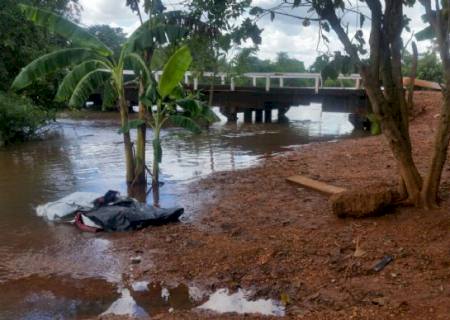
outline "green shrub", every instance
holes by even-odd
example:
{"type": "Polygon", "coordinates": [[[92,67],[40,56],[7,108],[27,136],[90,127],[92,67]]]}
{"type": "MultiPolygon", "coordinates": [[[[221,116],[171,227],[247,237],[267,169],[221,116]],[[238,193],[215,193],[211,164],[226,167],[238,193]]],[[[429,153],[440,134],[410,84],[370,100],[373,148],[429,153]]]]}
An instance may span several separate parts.
{"type": "Polygon", "coordinates": [[[35,105],[28,99],[13,94],[2,92],[0,90],[0,145],[8,144],[29,139],[35,136],[40,128],[45,125],[54,116],[49,112],[35,105]]]}

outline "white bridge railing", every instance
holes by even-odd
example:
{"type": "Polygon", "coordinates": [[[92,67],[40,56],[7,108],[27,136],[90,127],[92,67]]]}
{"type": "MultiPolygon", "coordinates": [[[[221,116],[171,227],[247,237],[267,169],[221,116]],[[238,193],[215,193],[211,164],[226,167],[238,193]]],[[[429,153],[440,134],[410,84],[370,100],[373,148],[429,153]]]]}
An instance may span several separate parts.
{"type": "MultiPolygon", "coordinates": [[[[265,79],[265,89],[268,93],[270,91],[272,79],[278,79],[280,88],[284,88],[284,79],[307,79],[314,80],[314,88],[316,95],[319,91],[319,89],[324,88],[322,78],[320,73],[283,73],[243,73],[240,77],[251,78],[253,87],[257,87],[257,79],[265,79]]],[[[199,80],[199,76],[220,78],[222,85],[225,85],[227,79],[229,80],[230,90],[235,91],[235,77],[225,73],[202,72],[202,73],[189,71],[185,73],[184,79],[185,85],[190,85],[191,78],[194,90],[198,90],[199,80]]],[[[361,78],[359,74],[344,75],[340,74],[337,80],[351,80],[355,81],[355,85],[353,89],[361,89],[361,78]]],[[[162,74],[162,71],[157,71],[153,74],[158,82],[159,78],[162,74]]],[[[132,75],[135,73],[131,70],[126,70],[123,74],[132,75]]]]}

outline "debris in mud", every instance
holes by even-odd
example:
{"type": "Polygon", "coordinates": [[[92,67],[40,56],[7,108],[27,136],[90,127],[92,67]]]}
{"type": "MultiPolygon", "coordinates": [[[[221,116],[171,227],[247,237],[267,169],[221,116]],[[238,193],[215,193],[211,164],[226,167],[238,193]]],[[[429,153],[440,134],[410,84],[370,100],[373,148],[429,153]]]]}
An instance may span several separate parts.
{"type": "Polygon", "coordinates": [[[388,206],[392,204],[394,197],[393,191],[384,185],[377,184],[368,186],[364,189],[355,189],[346,191],[332,195],[330,198],[331,207],[334,214],[341,218],[346,217],[352,217],[359,218],[373,215],[379,213],[388,206]]]}
{"type": "Polygon", "coordinates": [[[139,319],[148,319],[149,316],[144,309],[137,305],[137,304],[131,295],[128,289],[124,289],[121,293],[121,297],[112,304],[101,316],[108,315],[121,315],[128,316],[139,319]]]}
{"type": "Polygon", "coordinates": [[[384,269],[388,264],[392,262],[394,258],[392,256],[386,255],[378,262],[377,262],[373,268],[373,271],[378,272],[384,269]]]}
{"type": "Polygon", "coordinates": [[[133,283],[132,282],[132,287],[133,291],[138,292],[142,292],[150,290],[148,288],[149,282],[147,281],[138,281],[133,283]]]}
{"type": "Polygon", "coordinates": [[[153,225],[158,226],[173,222],[177,222],[184,212],[184,208],[172,208],[164,209],[151,206],[138,202],[135,198],[120,196],[120,192],[111,190],[102,196],[92,193],[80,192],[76,192],[59,200],[42,205],[37,207],[37,215],[45,217],[50,220],[73,219],[74,224],[81,230],[87,232],[110,231],[125,231],[138,230],[153,225]]]}
{"type": "Polygon", "coordinates": [[[270,299],[260,299],[252,301],[247,299],[248,293],[240,288],[236,293],[230,294],[227,289],[219,289],[209,297],[208,301],[197,308],[204,309],[222,313],[234,312],[240,314],[256,313],[258,314],[276,316],[284,316],[285,312],[285,308],[280,303],[270,299]]]}
{"type": "Polygon", "coordinates": [[[131,263],[134,264],[138,264],[142,261],[142,257],[140,256],[134,256],[136,257],[131,257],[130,260],[131,263]]]}

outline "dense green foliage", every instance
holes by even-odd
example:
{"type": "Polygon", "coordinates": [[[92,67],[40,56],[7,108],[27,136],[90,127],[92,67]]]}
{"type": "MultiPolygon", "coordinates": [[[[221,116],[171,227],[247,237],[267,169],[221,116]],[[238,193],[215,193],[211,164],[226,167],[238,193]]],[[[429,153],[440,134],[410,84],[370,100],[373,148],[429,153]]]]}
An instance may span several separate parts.
{"type": "MultiPolygon", "coordinates": [[[[417,78],[419,79],[437,82],[440,83],[443,81],[443,67],[442,63],[435,52],[431,51],[426,52],[426,53],[419,55],[418,59],[417,68],[417,78]]],[[[404,76],[409,76],[411,72],[412,60],[412,56],[409,52],[405,52],[403,60],[403,72],[404,76]]]]}
{"type": "MultiPolygon", "coordinates": [[[[66,47],[66,43],[56,36],[39,28],[32,23],[25,20],[25,18],[18,5],[18,1],[8,0],[1,0],[0,6],[0,90],[7,90],[22,67],[41,55],[52,51],[56,48],[66,47]]],[[[52,106],[54,93],[56,92],[56,84],[53,77],[49,77],[37,82],[27,89],[27,94],[38,104],[44,106],[52,106]]],[[[55,0],[39,1],[25,0],[20,3],[33,4],[45,9],[61,14],[72,19],[77,18],[79,11],[78,0],[55,0]]]]}
{"type": "MultiPolygon", "coordinates": [[[[18,1],[8,0],[1,0],[0,5],[0,128],[0,144],[24,140],[30,138],[50,117],[51,109],[61,106],[53,100],[58,86],[58,82],[61,77],[61,72],[55,72],[39,79],[22,92],[31,99],[23,98],[3,92],[9,89],[15,77],[23,67],[36,58],[57,49],[66,47],[67,43],[57,36],[45,30],[26,20],[24,15],[20,10],[18,1]]],[[[20,3],[31,4],[55,12],[73,20],[78,18],[80,8],[77,0],[48,0],[44,1],[24,0],[20,3]]]]}
{"type": "Polygon", "coordinates": [[[103,43],[109,47],[113,52],[115,57],[118,58],[120,54],[121,47],[126,41],[127,37],[122,28],[115,28],[108,25],[93,25],[88,27],[88,31],[101,41],[103,43]]]}
{"type": "Polygon", "coordinates": [[[47,110],[37,106],[29,99],[0,91],[0,146],[4,144],[9,144],[14,142],[26,140],[34,136],[41,127],[45,125],[52,116],[47,110]]]}

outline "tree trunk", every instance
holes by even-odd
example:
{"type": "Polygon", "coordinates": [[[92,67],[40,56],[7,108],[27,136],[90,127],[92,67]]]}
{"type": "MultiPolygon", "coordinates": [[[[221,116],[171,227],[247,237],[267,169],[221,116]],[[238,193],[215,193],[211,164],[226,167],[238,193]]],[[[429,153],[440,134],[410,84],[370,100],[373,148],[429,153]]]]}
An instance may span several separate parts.
{"type": "MultiPolygon", "coordinates": [[[[132,184],[134,180],[134,172],[135,174],[134,165],[134,158],[132,144],[130,135],[130,131],[123,133],[124,149],[125,153],[126,171],[126,181],[128,185],[132,184]]],[[[128,107],[122,90],[122,94],[119,97],[119,104],[122,128],[125,128],[128,124],[128,107]]]]}
{"type": "Polygon", "coordinates": [[[407,98],[408,110],[410,115],[413,115],[414,101],[413,103],[414,91],[415,81],[417,73],[418,56],[418,52],[417,47],[415,42],[412,42],[412,48],[413,52],[412,61],[412,65],[410,77],[410,81],[408,87],[408,94],[407,98]]]}
{"type": "Polygon", "coordinates": [[[408,130],[404,127],[404,122],[401,117],[402,113],[400,109],[401,101],[398,99],[404,99],[403,89],[401,93],[395,93],[395,87],[391,88],[383,93],[380,89],[378,83],[369,79],[365,80],[366,76],[363,72],[363,78],[365,82],[365,88],[374,111],[380,119],[383,133],[388,142],[389,146],[392,151],[397,164],[402,183],[399,186],[400,191],[403,183],[406,190],[407,198],[407,202],[416,205],[419,203],[419,197],[422,184],[422,179],[414,162],[412,155],[412,150],[408,130]],[[385,95],[390,92],[391,96],[387,99],[385,95]]]}
{"type": "Polygon", "coordinates": [[[442,104],[437,133],[436,134],[434,144],[434,149],[429,170],[427,175],[425,178],[423,189],[421,195],[422,206],[430,209],[438,207],[438,192],[443,168],[447,158],[447,154],[450,137],[450,125],[449,121],[450,113],[450,97],[448,85],[444,93],[444,99],[442,104]]]}

